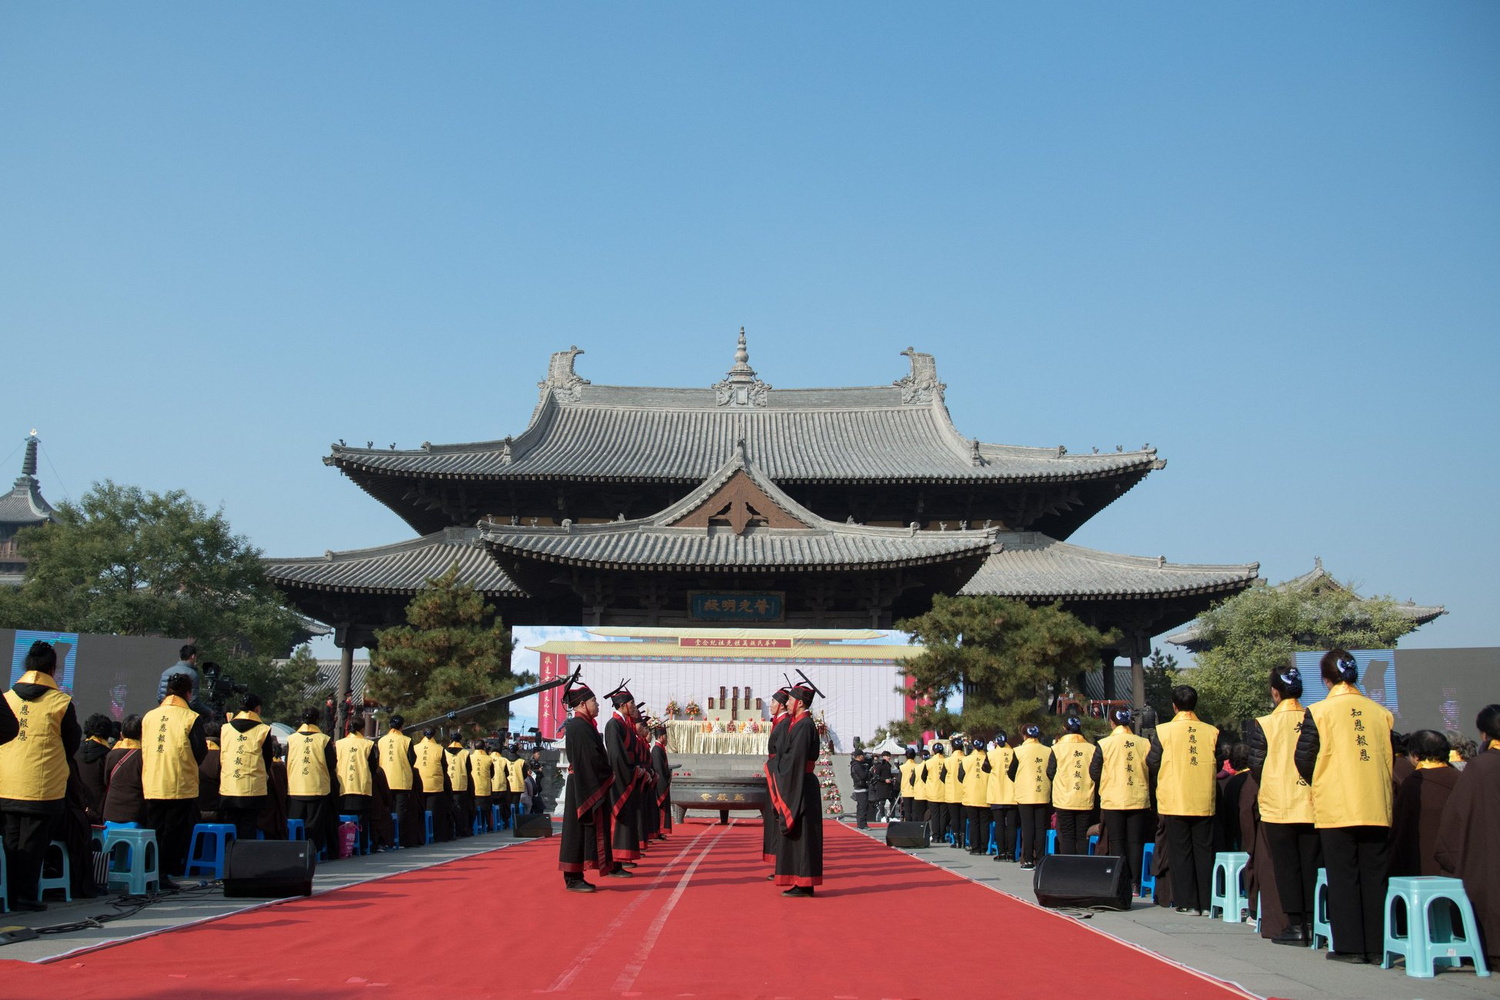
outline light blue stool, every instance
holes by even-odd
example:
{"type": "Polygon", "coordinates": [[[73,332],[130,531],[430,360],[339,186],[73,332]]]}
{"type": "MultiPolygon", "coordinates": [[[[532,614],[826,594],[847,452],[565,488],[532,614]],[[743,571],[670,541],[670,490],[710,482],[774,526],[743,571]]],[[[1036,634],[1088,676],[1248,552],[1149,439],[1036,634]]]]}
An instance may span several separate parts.
{"type": "Polygon", "coordinates": [[[154,831],[145,829],[114,829],[106,831],[105,850],[108,857],[107,888],[112,891],[120,887],[129,895],[144,895],[153,882],[160,891],[158,847],[154,831]]]}
{"type": "Polygon", "coordinates": [[[185,869],[185,876],[208,875],[221,880],[228,843],[236,841],[236,827],[231,824],[200,824],[193,827],[189,857],[185,869]]]}
{"type": "Polygon", "coordinates": [[[64,895],[64,901],[71,902],[71,881],[70,862],[66,845],[60,841],[53,840],[49,842],[44,858],[41,876],[38,883],[38,900],[44,899],[47,891],[60,889],[64,895]],[[47,877],[46,870],[55,850],[60,859],[60,875],[56,877],[47,877]]]}
{"type": "Polygon", "coordinates": [[[1154,858],[1154,841],[1144,844],[1140,870],[1140,887],[1139,896],[1148,898],[1154,894],[1156,877],[1151,871],[1154,858]]]}
{"type": "Polygon", "coordinates": [[[1399,877],[1389,879],[1385,907],[1385,928],[1381,968],[1391,969],[1393,953],[1404,958],[1407,976],[1419,978],[1433,978],[1438,966],[1459,967],[1464,957],[1473,960],[1477,977],[1488,977],[1489,973],[1479,941],[1477,920],[1460,879],[1436,877],[1399,877]],[[1401,937],[1395,934],[1398,903],[1406,918],[1407,934],[1401,937]],[[1459,913],[1462,934],[1457,933],[1452,917],[1454,909],[1459,913]]]}
{"type": "Polygon", "coordinates": [[[1328,914],[1328,885],[1326,868],[1319,868],[1315,887],[1310,947],[1315,949],[1319,947],[1331,947],[1331,925],[1328,914]],[[1322,946],[1318,944],[1320,938],[1326,943],[1322,946]]]}
{"type": "Polygon", "coordinates": [[[1017,831],[1014,851],[1012,856],[1019,860],[1021,856],[1023,839],[1021,830],[1018,827],[1017,831]]]}
{"type": "Polygon", "coordinates": [[[1096,854],[1099,837],[1097,834],[1088,836],[1087,853],[1088,855],[1092,856],[1096,854]]]}
{"type": "Polygon", "coordinates": [[[425,844],[430,844],[435,841],[433,813],[431,810],[424,810],[425,834],[425,844]]]}
{"type": "Polygon", "coordinates": [[[1209,911],[1210,919],[1221,913],[1225,923],[1242,923],[1244,914],[1250,912],[1250,903],[1242,887],[1241,876],[1249,861],[1248,852],[1222,852],[1215,855],[1211,885],[1211,897],[1209,911]]]}
{"type": "Polygon", "coordinates": [[[308,839],[305,831],[305,822],[300,819],[289,819],[287,821],[287,840],[304,840],[308,839]]]}
{"type": "Polygon", "coordinates": [[[1045,854],[1052,855],[1056,853],[1057,834],[1055,829],[1049,829],[1047,833],[1045,854]]]}
{"type": "Polygon", "coordinates": [[[994,855],[998,854],[998,847],[995,839],[1000,825],[992,821],[987,825],[988,829],[988,841],[985,853],[988,855],[994,855]]]}

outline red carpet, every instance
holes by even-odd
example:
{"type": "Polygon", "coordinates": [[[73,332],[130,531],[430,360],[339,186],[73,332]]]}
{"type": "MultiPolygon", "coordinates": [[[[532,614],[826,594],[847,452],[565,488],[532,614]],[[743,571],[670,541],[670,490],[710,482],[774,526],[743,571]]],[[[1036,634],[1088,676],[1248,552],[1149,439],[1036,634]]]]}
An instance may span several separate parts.
{"type": "Polygon", "coordinates": [[[1246,995],[1105,936],[1078,921],[1039,910],[879,844],[836,824],[827,824],[826,882],[813,899],[785,899],[764,877],[758,824],[690,822],[646,856],[632,880],[603,879],[595,895],[564,893],[556,864],[556,841],[536,841],[306,899],[299,899],[39,966],[0,960],[0,980],[7,996],[146,999],[211,996],[218,1000],[436,996],[449,1000],[522,997],[766,998],[846,998],[850,1000],[1077,997],[1143,1000],[1232,998],[1246,995]]]}

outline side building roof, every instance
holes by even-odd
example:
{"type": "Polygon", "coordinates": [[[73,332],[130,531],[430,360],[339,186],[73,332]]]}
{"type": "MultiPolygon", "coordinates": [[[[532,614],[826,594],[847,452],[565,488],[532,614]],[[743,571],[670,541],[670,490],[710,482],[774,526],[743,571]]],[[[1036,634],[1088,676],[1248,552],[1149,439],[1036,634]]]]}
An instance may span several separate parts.
{"type": "Polygon", "coordinates": [[[329,592],[414,595],[430,580],[443,575],[457,563],[460,578],[488,597],[526,595],[498,566],[479,543],[479,531],[474,528],[449,528],[429,535],[383,546],[338,552],[328,551],[317,557],[266,558],[263,562],[269,581],[285,589],[308,589],[329,592]]]}
{"type": "Polygon", "coordinates": [[[1258,563],[1214,565],[1168,563],[1165,559],[1116,554],[1069,544],[1035,532],[1001,533],[996,540],[997,550],[959,592],[967,596],[992,595],[1034,601],[1119,600],[1152,599],[1235,593],[1248,587],[1258,577],[1258,563]]]}

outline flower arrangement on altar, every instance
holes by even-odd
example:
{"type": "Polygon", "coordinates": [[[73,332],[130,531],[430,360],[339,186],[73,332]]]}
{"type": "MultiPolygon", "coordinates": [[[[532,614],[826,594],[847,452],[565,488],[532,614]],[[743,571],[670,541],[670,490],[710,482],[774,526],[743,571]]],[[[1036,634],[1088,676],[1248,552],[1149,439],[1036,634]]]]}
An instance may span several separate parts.
{"type": "Polygon", "coordinates": [[[670,699],[663,710],[667,719],[674,719],[679,713],[681,708],[675,699],[670,699]]]}
{"type": "Polygon", "coordinates": [[[693,700],[689,700],[684,707],[684,711],[689,719],[696,719],[701,713],[701,709],[698,703],[693,700]]]}
{"type": "Polygon", "coordinates": [[[821,737],[826,737],[829,731],[824,711],[820,711],[815,718],[815,723],[817,734],[821,737]]]}
{"type": "Polygon", "coordinates": [[[715,733],[721,733],[725,732],[725,727],[722,721],[717,720],[712,723],[711,731],[715,733]]]}

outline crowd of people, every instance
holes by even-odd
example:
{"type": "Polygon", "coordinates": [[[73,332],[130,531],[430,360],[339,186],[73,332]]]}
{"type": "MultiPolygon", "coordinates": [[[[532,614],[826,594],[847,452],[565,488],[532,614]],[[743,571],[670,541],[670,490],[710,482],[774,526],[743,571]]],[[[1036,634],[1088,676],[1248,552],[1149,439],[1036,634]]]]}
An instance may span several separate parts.
{"type": "Polygon", "coordinates": [[[1478,713],[1478,745],[1430,730],[1396,734],[1392,713],[1359,691],[1357,661],[1345,650],[1332,650],[1319,663],[1325,698],[1303,706],[1303,678],[1297,668],[1277,668],[1267,679],[1272,711],[1231,734],[1197,718],[1197,691],[1186,684],[1172,690],[1173,717],[1143,733],[1129,710],[1113,711],[1108,735],[1088,740],[1083,719],[1068,717],[1064,734],[1048,745],[1039,726],[1028,725],[1016,739],[1001,731],[988,741],[957,736],[908,750],[899,765],[856,752],[850,765],[859,827],[891,797],[891,816],[929,823],[934,841],[1034,870],[1055,836],[1054,853],[1119,855],[1137,892],[1143,875],[1154,878],[1155,901],[1190,916],[1209,912],[1214,854],[1230,850],[1247,852],[1246,895],[1259,901],[1261,934],[1278,944],[1309,945],[1318,871],[1325,869],[1332,961],[1381,963],[1387,878],[1401,876],[1459,877],[1476,912],[1487,955],[1500,954],[1500,784],[1500,704],[1478,713]],[[1150,872],[1140,870],[1147,844],[1152,846],[1150,872]]]}
{"type": "Polygon", "coordinates": [[[372,851],[426,843],[426,813],[431,813],[434,840],[450,840],[512,823],[513,814],[543,811],[539,754],[500,739],[441,738],[433,728],[408,737],[401,715],[390,716],[388,731],[376,738],[365,735],[365,718],[355,713],[342,737],[323,732],[324,710],[308,707],[284,745],[274,737],[256,693],[245,693],[236,710],[221,716],[199,701],[197,649],[184,645],[180,662],[164,671],[157,707],[119,720],[94,713],[80,725],[71,697],[56,684],[57,653],[49,643],[36,641],[25,656],[24,673],[0,701],[0,810],[10,906],[22,910],[44,910],[38,887],[48,843],[60,840],[69,852],[73,894],[87,898],[96,894],[92,848],[94,829],[109,824],[152,829],[157,841],[163,890],[174,891],[187,866],[194,826],[202,822],[233,825],[237,839],[287,839],[290,821],[300,821],[306,838],[329,859],[339,858],[341,817],[352,817],[359,850],[372,851]]]}

